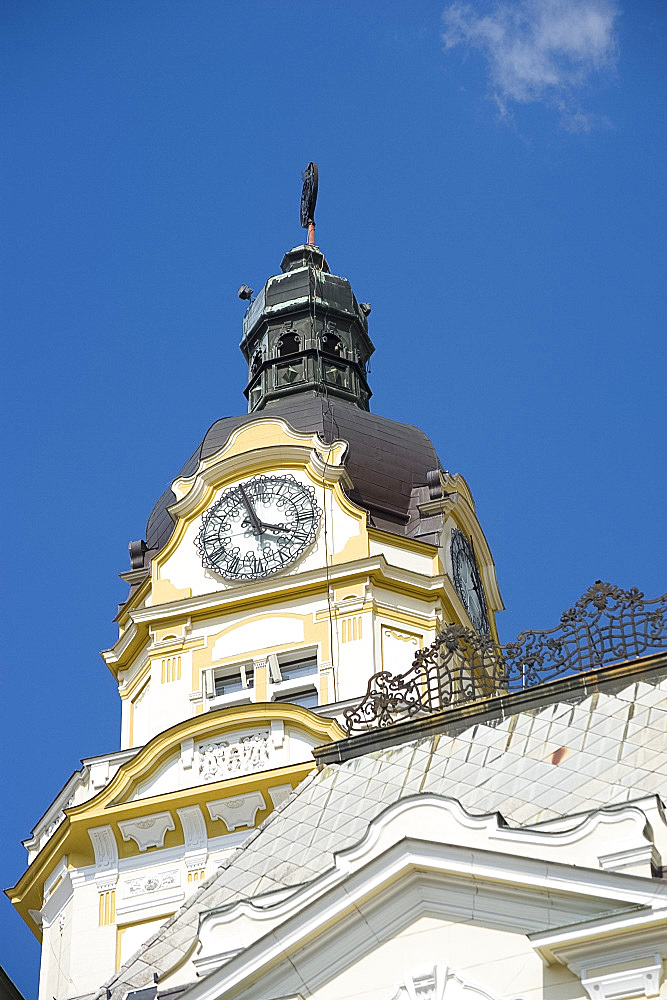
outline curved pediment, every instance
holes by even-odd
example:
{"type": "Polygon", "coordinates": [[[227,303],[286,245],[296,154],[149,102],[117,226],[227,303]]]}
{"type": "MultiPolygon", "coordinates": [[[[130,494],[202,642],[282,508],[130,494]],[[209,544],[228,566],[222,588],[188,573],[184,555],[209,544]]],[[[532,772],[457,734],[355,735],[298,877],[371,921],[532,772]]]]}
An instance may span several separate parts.
{"type": "Polygon", "coordinates": [[[68,815],[75,817],[93,807],[104,808],[146,797],[266,770],[284,767],[307,760],[306,748],[313,747],[323,742],[342,738],[344,734],[335,721],[321,718],[303,707],[290,704],[261,703],[220,709],[182,722],[161,733],[148,742],[133,759],[121,767],[106,787],[93,799],[68,811],[68,815]],[[176,784],[173,766],[175,761],[180,761],[183,771],[194,770],[180,784],[176,784]],[[172,772],[173,785],[164,779],[172,772]],[[266,733],[268,739],[262,748],[260,742],[266,733]],[[227,753],[223,752],[225,743],[233,749],[227,753]],[[197,754],[201,756],[201,767],[197,766],[197,754]],[[215,746],[221,748],[216,760],[215,746]],[[273,752],[284,748],[285,752],[279,754],[273,752]]]}
{"type": "Polygon", "coordinates": [[[186,720],[157,735],[119,769],[101,791],[80,804],[66,807],[59,827],[39,851],[11,893],[12,900],[33,928],[28,911],[39,911],[43,900],[42,887],[64,855],[78,867],[94,865],[97,872],[116,865],[119,857],[191,843],[196,826],[204,840],[243,831],[263,821],[315,767],[312,748],[320,743],[340,739],[344,734],[334,719],[323,719],[297,704],[258,703],[220,709],[186,720]]]}
{"type": "Polygon", "coordinates": [[[202,511],[211,500],[213,489],[237,478],[264,471],[270,467],[302,467],[313,481],[321,485],[323,481],[335,482],[345,475],[343,461],[348,444],[344,441],[324,442],[317,433],[307,434],[295,432],[283,418],[262,418],[245,424],[233,431],[223,446],[210,456],[201,460],[193,476],[176,479],[172,485],[172,490],[177,499],[169,508],[172,516],[179,518],[202,511]]]}

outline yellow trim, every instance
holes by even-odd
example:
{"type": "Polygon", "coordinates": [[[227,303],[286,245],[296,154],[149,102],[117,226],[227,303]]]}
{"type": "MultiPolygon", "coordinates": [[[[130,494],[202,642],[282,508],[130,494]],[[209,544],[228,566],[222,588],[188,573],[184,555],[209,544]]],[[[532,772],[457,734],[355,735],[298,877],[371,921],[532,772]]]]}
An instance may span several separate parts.
{"type": "Polygon", "coordinates": [[[109,890],[99,894],[99,902],[98,907],[99,911],[98,927],[106,926],[115,923],[115,890],[109,890]]]}
{"type": "Polygon", "coordinates": [[[44,904],[47,900],[47,899],[51,897],[63,880],[62,874],[56,881],[53,885],[48,888],[48,896],[46,891],[44,892],[43,897],[44,904]]]}
{"type": "Polygon", "coordinates": [[[161,684],[169,683],[181,679],[181,654],[175,654],[161,657],[161,684]]]}
{"type": "MultiPolygon", "coordinates": [[[[41,933],[27,911],[41,908],[43,884],[64,855],[68,856],[71,868],[79,868],[95,863],[88,831],[89,827],[116,823],[123,819],[136,818],[167,809],[176,817],[176,808],[193,804],[202,806],[210,836],[219,836],[225,828],[221,821],[211,821],[205,808],[206,801],[259,789],[268,807],[257,814],[256,823],[260,823],[274,810],[268,789],[272,785],[290,783],[294,788],[316,766],[314,760],[184,789],[140,800],[130,800],[133,790],[159,768],[180,746],[181,741],[190,738],[201,739],[240,727],[268,728],[274,719],[310,735],[314,744],[335,742],[345,735],[335,721],[317,716],[301,706],[285,703],[264,703],[223,708],[186,720],[157,735],[129,761],[121,766],[108,785],[89,801],[65,810],[66,819],[41,850],[14,887],[7,890],[7,894],[31,930],[41,941],[41,933]]],[[[124,841],[116,829],[119,857],[125,857],[140,853],[132,841],[124,841]]],[[[183,843],[182,833],[178,823],[177,828],[165,837],[165,847],[183,843]]]]}
{"type": "Polygon", "coordinates": [[[268,700],[268,671],[266,665],[261,666],[257,665],[254,669],[254,682],[255,696],[258,701],[263,702],[268,700]]]}
{"type": "MultiPolygon", "coordinates": [[[[243,588],[215,592],[185,601],[180,609],[166,604],[141,610],[141,617],[133,623],[133,634],[102,655],[114,675],[130,665],[148,639],[149,629],[155,628],[157,622],[173,620],[179,621],[186,617],[198,622],[218,615],[226,617],[241,612],[251,613],[258,609],[277,608],[281,603],[302,600],[310,595],[325,596],[327,584],[324,567],[307,572],[301,577],[279,575],[261,584],[250,594],[243,588]],[[145,615],[150,612],[151,620],[145,615]]],[[[334,567],[330,584],[335,589],[354,585],[355,581],[377,583],[396,593],[413,594],[421,599],[438,601],[451,583],[446,576],[439,574],[435,576],[423,575],[391,564],[379,554],[346,565],[341,573],[341,567],[334,567]]]]}
{"type": "Polygon", "coordinates": [[[170,603],[185,599],[192,597],[192,589],[188,587],[184,588],[176,588],[169,579],[160,577],[156,574],[153,578],[152,587],[152,596],[156,603],[161,604],[170,603]]]}
{"type": "Polygon", "coordinates": [[[121,966],[121,940],[125,931],[133,927],[160,922],[163,924],[174,914],[173,910],[158,916],[140,920],[129,921],[121,925],[117,925],[115,961],[115,971],[118,972],[121,966]]]}
{"type": "Polygon", "coordinates": [[[404,536],[398,535],[376,528],[368,527],[368,538],[381,544],[387,544],[397,548],[402,548],[432,558],[437,558],[437,546],[415,539],[404,536]]]}
{"type": "Polygon", "coordinates": [[[142,667],[134,678],[125,686],[118,690],[122,699],[132,699],[139,688],[143,686],[144,682],[150,679],[151,667],[150,658],[142,667]]]}
{"type": "MultiPolygon", "coordinates": [[[[319,647],[321,651],[321,660],[328,660],[330,656],[329,647],[328,612],[320,611],[313,615],[312,611],[302,614],[290,611],[265,611],[245,615],[219,631],[203,637],[205,644],[192,653],[192,682],[193,690],[199,690],[203,683],[202,674],[205,670],[253,660],[265,659],[270,653],[279,653],[307,647],[319,647]],[[256,622],[264,622],[272,619],[279,620],[290,619],[299,622],[303,628],[303,639],[254,648],[246,648],[243,653],[234,653],[221,657],[213,656],[214,645],[222,638],[232,635],[237,629],[246,627],[256,622]]],[[[258,693],[258,699],[264,697],[258,693]]]]}

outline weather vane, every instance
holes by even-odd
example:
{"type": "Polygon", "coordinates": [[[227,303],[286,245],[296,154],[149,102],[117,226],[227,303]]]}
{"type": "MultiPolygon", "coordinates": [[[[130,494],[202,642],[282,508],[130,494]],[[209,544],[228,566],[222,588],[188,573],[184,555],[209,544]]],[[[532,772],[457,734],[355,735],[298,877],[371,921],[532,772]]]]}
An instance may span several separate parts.
{"type": "Polygon", "coordinates": [[[308,244],[315,245],[315,211],[318,189],[318,168],[316,163],[310,162],[302,174],[303,183],[300,210],[300,225],[308,231],[308,244]]]}

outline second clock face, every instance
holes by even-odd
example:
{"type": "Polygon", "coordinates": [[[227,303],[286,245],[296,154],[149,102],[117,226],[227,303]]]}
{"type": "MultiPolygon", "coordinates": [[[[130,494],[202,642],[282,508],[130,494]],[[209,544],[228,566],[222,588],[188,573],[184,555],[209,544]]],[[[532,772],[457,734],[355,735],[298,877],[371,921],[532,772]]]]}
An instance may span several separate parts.
{"type": "Polygon", "coordinates": [[[314,539],[320,516],[313,487],[303,485],[289,475],[268,475],[256,477],[227,489],[205,515],[196,542],[204,565],[226,579],[242,581],[263,578],[292,565],[314,539]]]}
{"type": "Polygon", "coordinates": [[[477,563],[470,543],[464,534],[458,528],[452,532],[451,549],[452,567],[455,587],[477,632],[483,634],[488,634],[489,630],[488,614],[484,592],[477,563]]]}

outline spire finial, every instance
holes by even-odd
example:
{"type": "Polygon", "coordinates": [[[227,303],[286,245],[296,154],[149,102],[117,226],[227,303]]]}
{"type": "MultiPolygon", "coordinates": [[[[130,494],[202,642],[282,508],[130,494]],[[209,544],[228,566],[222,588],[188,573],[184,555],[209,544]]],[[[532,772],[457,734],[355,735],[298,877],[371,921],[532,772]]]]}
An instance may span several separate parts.
{"type": "Polygon", "coordinates": [[[314,216],[318,190],[318,165],[311,161],[302,173],[303,186],[302,190],[300,212],[300,225],[307,230],[308,234],[308,244],[315,245],[315,220],[314,216]]]}

